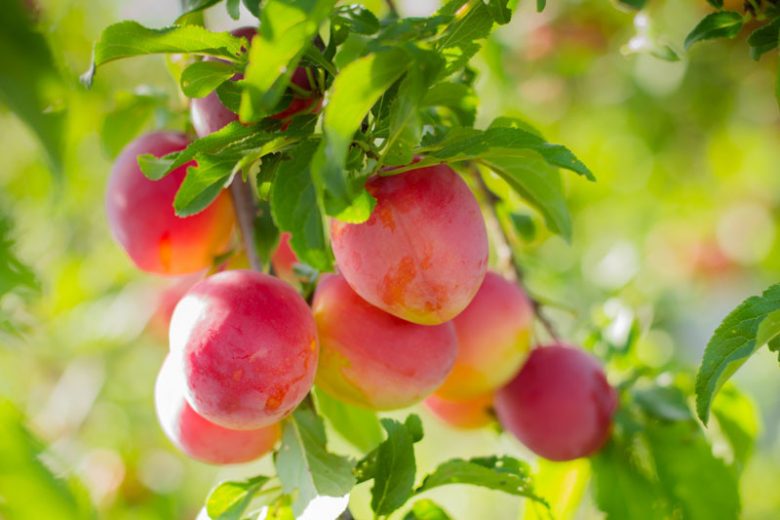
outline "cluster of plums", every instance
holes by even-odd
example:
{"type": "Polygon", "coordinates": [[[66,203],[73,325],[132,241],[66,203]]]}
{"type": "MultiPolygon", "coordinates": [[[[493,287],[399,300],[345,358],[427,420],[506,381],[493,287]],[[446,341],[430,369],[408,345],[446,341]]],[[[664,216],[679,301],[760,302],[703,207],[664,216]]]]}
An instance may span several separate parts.
{"type": "MultiPolygon", "coordinates": [[[[155,394],[157,412],[165,433],[185,454],[207,463],[226,464],[252,460],[272,450],[280,435],[279,423],[307,396],[313,384],[342,401],[375,410],[401,409],[422,401],[439,417],[456,427],[480,427],[492,421],[494,409],[500,423],[533,451],[555,461],[590,455],[607,440],[617,398],[596,361],[579,349],[560,344],[531,349],[532,304],[519,286],[488,270],[488,240],[479,204],[465,182],[447,165],[437,165],[370,179],[366,187],[378,202],[369,220],[358,225],[332,220],[330,234],[338,272],[321,276],[311,306],[299,295],[291,268],[296,259],[284,238],[272,260],[279,278],[247,269],[223,268],[191,286],[176,304],[169,325],[170,351],[159,374],[155,394]]],[[[148,181],[138,168],[137,156],[148,153],[158,157],[187,147],[186,136],[161,131],[141,136],[125,148],[115,163],[108,186],[106,204],[111,232],[140,270],[165,275],[179,275],[209,270],[215,258],[231,250],[235,213],[226,191],[199,214],[181,219],[173,213],[173,198],[192,162],[177,169],[160,181],[148,181]]],[[[213,94],[192,103],[192,119],[199,136],[209,134],[237,117],[213,94]]],[[[298,100],[294,97],[281,119],[320,104],[315,97],[298,100]]]]}

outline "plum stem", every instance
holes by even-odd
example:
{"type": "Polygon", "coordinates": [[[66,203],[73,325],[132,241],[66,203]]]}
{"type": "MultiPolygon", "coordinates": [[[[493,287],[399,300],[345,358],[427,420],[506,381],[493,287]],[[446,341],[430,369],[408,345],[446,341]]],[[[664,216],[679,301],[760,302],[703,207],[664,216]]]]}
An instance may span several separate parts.
{"type": "Polygon", "coordinates": [[[243,179],[241,175],[237,173],[230,185],[230,191],[237,220],[242,240],[249,264],[253,270],[263,271],[263,267],[255,246],[255,230],[254,225],[257,212],[257,206],[255,200],[255,196],[251,184],[243,179]]]}
{"type": "MultiPolygon", "coordinates": [[[[524,272],[518,263],[512,247],[510,238],[498,213],[497,206],[502,200],[491,191],[483,179],[482,174],[478,167],[472,163],[471,168],[473,174],[478,188],[482,198],[486,201],[489,213],[495,223],[503,246],[507,248],[510,252],[510,257],[509,262],[515,278],[518,283],[524,286],[524,272]]],[[[535,317],[553,340],[558,341],[560,337],[555,326],[548,318],[543,310],[541,302],[531,295],[526,287],[526,293],[532,305],[535,317]]]]}

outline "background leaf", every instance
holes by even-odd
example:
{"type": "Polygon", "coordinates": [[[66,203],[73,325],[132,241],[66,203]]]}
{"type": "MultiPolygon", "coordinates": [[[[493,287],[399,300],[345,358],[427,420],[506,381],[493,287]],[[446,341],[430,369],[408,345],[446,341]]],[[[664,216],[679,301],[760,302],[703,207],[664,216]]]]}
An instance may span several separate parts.
{"type": "Polygon", "coordinates": [[[8,401],[0,400],[0,514],[9,519],[56,518],[66,520],[79,520],[93,517],[94,513],[91,509],[84,492],[76,482],[57,477],[40,461],[44,451],[44,445],[30,434],[24,424],[23,417],[8,401]]]}
{"type": "Polygon", "coordinates": [[[3,71],[0,75],[0,101],[16,114],[36,135],[46,153],[52,173],[58,175],[62,174],[65,130],[65,111],[50,111],[52,103],[61,100],[64,94],[64,86],[45,38],[34,29],[30,13],[26,11],[22,0],[11,0],[4,3],[0,20],[0,53],[3,71]]]}
{"type": "Polygon", "coordinates": [[[646,433],[649,440],[649,446],[662,487],[671,500],[674,508],[681,510],[681,518],[699,519],[722,518],[738,518],[740,509],[737,480],[735,474],[724,462],[713,455],[711,448],[702,434],[698,425],[693,421],[673,423],[654,423],[647,428],[646,433]]]}
{"type": "Polygon", "coordinates": [[[128,143],[138,135],[147,126],[155,112],[163,103],[165,99],[165,95],[154,93],[125,93],[125,95],[118,96],[115,108],[106,114],[101,125],[100,136],[102,147],[110,157],[115,158],[128,143]]]}

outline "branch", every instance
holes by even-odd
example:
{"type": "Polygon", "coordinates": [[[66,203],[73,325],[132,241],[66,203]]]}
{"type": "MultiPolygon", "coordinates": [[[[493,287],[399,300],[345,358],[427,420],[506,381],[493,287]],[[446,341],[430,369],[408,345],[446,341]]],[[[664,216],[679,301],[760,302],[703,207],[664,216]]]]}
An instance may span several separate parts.
{"type": "MultiPolygon", "coordinates": [[[[497,205],[501,199],[493,193],[485,183],[481,173],[476,165],[472,164],[471,169],[480,193],[487,203],[491,219],[495,225],[501,242],[498,248],[508,252],[508,258],[504,259],[509,265],[517,282],[523,285],[524,273],[517,261],[510,243],[511,241],[497,210],[497,205]]],[[[558,341],[560,337],[554,325],[543,312],[542,305],[537,299],[531,296],[526,287],[526,293],[531,302],[535,317],[542,325],[546,331],[553,340],[558,341]]]]}
{"type": "Polygon", "coordinates": [[[251,268],[258,271],[262,271],[263,267],[257,252],[255,245],[255,231],[254,224],[257,213],[257,208],[255,200],[255,195],[249,182],[245,182],[240,174],[236,174],[230,185],[230,191],[242,241],[251,268]]]}
{"type": "Polygon", "coordinates": [[[399,14],[399,13],[394,0],[385,0],[385,2],[391,14],[398,18],[399,14]]]}

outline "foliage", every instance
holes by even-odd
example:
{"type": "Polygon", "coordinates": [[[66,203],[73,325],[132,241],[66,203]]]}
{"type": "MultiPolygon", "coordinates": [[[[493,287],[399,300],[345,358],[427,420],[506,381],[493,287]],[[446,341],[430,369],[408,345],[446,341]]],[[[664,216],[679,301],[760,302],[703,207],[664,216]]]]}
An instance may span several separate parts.
{"type": "MultiPolygon", "coordinates": [[[[266,264],[279,231],[292,232],[292,245],[306,272],[327,271],[334,265],[325,223],[332,217],[359,223],[367,218],[375,202],[363,187],[369,176],[399,174],[413,157],[423,164],[450,163],[471,183],[482,177],[497,200],[499,225],[508,230],[514,261],[529,271],[528,283],[558,324],[573,338],[592,325],[591,346],[607,363],[611,378],[620,383],[622,404],[611,442],[584,466],[557,466],[544,461],[524,462],[525,453],[476,457],[474,453],[431,464],[430,451],[448,451],[425,417],[426,438],[417,415],[381,417],[315,391],[315,404],[304,406],[285,422],[283,442],[265,476],[231,476],[212,491],[205,505],[210,518],[245,518],[263,509],[268,518],[292,518],[318,502],[362,495],[375,514],[415,520],[455,518],[456,506],[427,491],[465,483],[524,499],[525,517],[572,516],[592,478],[595,506],[611,518],[734,518],[746,513],[757,490],[736,491],[758,447],[759,423],[752,400],[725,381],[765,343],[777,352],[776,285],[745,301],[724,319],[707,346],[695,386],[682,363],[660,362],[649,367],[636,351],[667,331],[681,352],[697,344],[682,332],[704,305],[684,310],[680,293],[695,291],[664,279],[607,288],[590,279],[595,248],[623,225],[649,244],[663,234],[654,223],[684,206],[704,212],[702,198],[717,191],[711,178],[699,179],[690,157],[724,164],[747,175],[774,157],[757,144],[741,163],[724,159],[759,132],[734,123],[729,89],[745,89],[724,52],[702,42],[719,38],[746,39],[753,60],[777,50],[779,16],[771,2],[754,3],[744,12],[724,11],[722,1],[709,2],[718,11],[693,24],[684,46],[693,50],[683,93],[655,97],[630,75],[620,83],[619,102],[576,98],[594,93],[580,76],[610,50],[563,42],[560,55],[532,63],[512,49],[519,44],[498,28],[510,22],[512,1],[450,2],[430,17],[385,16],[377,5],[346,5],[310,0],[242,2],[263,24],[253,43],[201,27],[202,9],[224,9],[237,19],[239,1],[185,1],[186,15],[164,30],[123,21],[106,29],[95,46],[94,66],[84,78],[95,81],[89,100],[101,99],[100,125],[85,117],[73,128],[101,128],[99,143],[111,157],[140,132],[153,127],[185,128],[186,115],[171,88],[178,87],[186,97],[198,99],[216,88],[223,102],[241,115],[241,121],[194,142],[184,151],[161,158],[143,157],[140,162],[148,178],[160,179],[180,165],[191,164],[174,206],[181,217],[201,212],[238,174],[251,180],[268,220],[260,226],[266,264]],[[140,80],[123,76],[109,62],[146,54],[186,55],[179,74],[163,88],[121,92],[110,102],[106,93],[140,80]],[[309,68],[317,96],[324,95],[323,113],[300,115],[284,122],[267,117],[289,103],[289,83],[296,66],[309,68]],[[655,317],[632,316],[626,337],[614,337],[620,326],[587,316],[594,302],[611,298],[657,302],[655,317]],[[624,193],[604,186],[628,181],[644,165],[634,155],[638,148],[647,147],[655,182],[623,204],[624,193]],[[566,93],[552,105],[535,101],[532,81],[497,88],[494,83],[526,75],[557,80],[546,84],[551,96],[558,87],[566,93]],[[502,106],[519,92],[529,96],[501,118],[490,104],[502,106]],[[712,139],[709,149],[689,149],[695,138],[676,129],[690,124],[697,139],[712,139]],[[710,422],[706,430],[696,421],[687,399],[695,390],[698,418],[710,422]],[[572,242],[567,253],[551,233],[572,242]],[[556,110],[577,123],[558,123],[556,110]],[[524,121],[527,117],[540,122],[541,133],[524,121]],[[563,479],[571,483],[571,495],[563,494],[563,479]],[[613,212],[603,209],[613,196],[613,212]]],[[[82,271],[99,272],[110,281],[96,281],[72,265],[46,271],[25,267],[14,254],[9,221],[2,219],[3,287],[22,295],[40,287],[33,273],[41,271],[54,303],[35,310],[51,319],[51,338],[63,339],[62,352],[30,351],[51,374],[65,370],[65,359],[88,353],[106,356],[112,373],[122,373],[131,349],[151,365],[157,355],[138,336],[103,333],[82,342],[84,330],[114,328],[107,303],[116,295],[116,314],[128,276],[106,252],[82,271]],[[85,312],[88,297],[97,302],[85,312]]],[[[36,132],[54,164],[63,163],[64,131],[59,54],[12,2],[0,43],[13,73],[0,80],[1,100],[36,132]]],[[[90,514],[80,487],[40,462],[44,447],[28,432],[21,414],[9,411],[2,475],[14,474],[15,482],[0,482],[0,515],[42,516],[82,518],[90,514]],[[30,481],[36,500],[23,503],[15,489],[30,481]]],[[[106,385],[97,415],[123,413],[130,432],[145,449],[161,451],[143,400],[124,377],[106,385]]],[[[94,202],[74,197],[72,211],[90,215],[61,221],[45,219],[78,260],[93,248],[94,202]]],[[[130,487],[121,489],[110,513],[141,503],[161,517],[182,516],[200,497],[203,482],[187,495],[149,498],[130,487]]],[[[103,188],[96,180],[108,167],[100,162],[69,181],[90,194],[103,188]]],[[[623,15],[598,10],[598,31],[622,37],[623,15]]],[[[120,446],[129,481],[145,461],[132,444],[120,446]]],[[[197,478],[213,479],[212,472],[188,465],[188,486],[197,478]]],[[[622,7],[652,13],[654,2],[624,1],[622,7]]],[[[777,266],[768,260],[750,268],[776,278],[777,266]]],[[[554,6],[585,20],[581,7],[554,6]]],[[[26,361],[7,365],[20,378],[26,361]]],[[[99,111],[83,101],[72,101],[77,109],[99,111]]],[[[155,61],[127,60],[128,68],[155,61]]],[[[601,81],[617,83],[612,69],[601,81]]],[[[641,248],[642,263],[655,260],[641,248]]]]}

